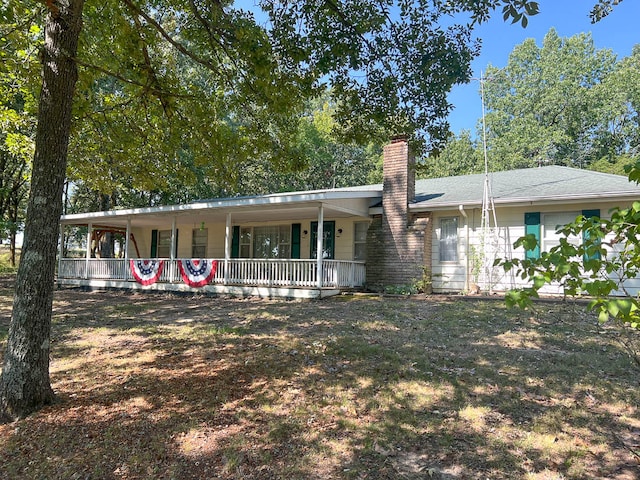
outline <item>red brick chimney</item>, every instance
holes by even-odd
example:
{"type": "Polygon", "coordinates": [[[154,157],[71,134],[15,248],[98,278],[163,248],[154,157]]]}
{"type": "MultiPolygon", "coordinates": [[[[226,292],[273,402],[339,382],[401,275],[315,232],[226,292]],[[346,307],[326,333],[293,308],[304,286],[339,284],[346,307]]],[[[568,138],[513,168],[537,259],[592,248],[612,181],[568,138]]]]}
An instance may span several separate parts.
{"type": "Polygon", "coordinates": [[[431,213],[421,214],[417,219],[409,213],[409,204],[415,200],[415,160],[406,137],[397,137],[384,147],[383,172],[382,215],[374,218],[368,232],[367,259],[367,284],[369,288],[381,290],[388,286],[408,286],[422,279],[425,266],[430,269],[430,254],[425,247],[431,244],[431,213]]]}
{"type": "Polygon", "coordinates": [[[408,222],[408,204],[415,199],[415,159],[411,151],[406,137],[395,137],[392,142],[384,147],[383,154],[383,210],[391,231],[394,235],[404,235],[408,222]]]}

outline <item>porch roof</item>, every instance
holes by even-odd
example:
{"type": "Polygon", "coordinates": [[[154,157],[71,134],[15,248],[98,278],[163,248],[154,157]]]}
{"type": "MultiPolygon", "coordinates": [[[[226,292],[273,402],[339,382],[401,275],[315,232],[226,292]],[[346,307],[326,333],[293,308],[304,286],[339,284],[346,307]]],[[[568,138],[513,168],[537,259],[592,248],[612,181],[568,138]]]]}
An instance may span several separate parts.
{"type": "Polygon", "coordinates": [[[214,199],[199,201],[187,204],[104,211],[65,215],[61,216],[61,225],[78,225],[90,223],[116,227],[125,227],[130,219],[134,226],[153,226],[164,223],[170,223],[173,218],[188,217],[188,222],[225,223],[227,213],[231,214],[233,223],[281,221],[286,220],[294,221],[317,217],[319,205],[323,205],[325,218],[336,218],[356,216],[367,217],[371,206],[379,201],[381,194],[381,185],[300,192],[293,192],[264,195],[214,199]]]}

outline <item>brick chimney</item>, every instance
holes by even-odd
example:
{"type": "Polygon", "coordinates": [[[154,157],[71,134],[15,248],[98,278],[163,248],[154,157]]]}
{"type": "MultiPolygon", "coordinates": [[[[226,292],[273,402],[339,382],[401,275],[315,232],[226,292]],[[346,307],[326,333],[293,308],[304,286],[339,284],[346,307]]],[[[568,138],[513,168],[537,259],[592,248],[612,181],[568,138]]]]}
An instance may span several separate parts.
{"type": "Polygon", "coordinates": [[[415,158],[411,152],[406,137],[395,137],[392,142],[384,147],[383,154],[383,211],[393,236],[403,235],[408,225],[408,204],[415,199],[415,158]]]}
{"type": "Polygon", "coordinates": [[[382,215],[374,217],[368,232],[367,245],[367,285],[373,289],[381,290],[388,286],[410,285],[423,278],[423,266],[430,267],[431,231],[431,213],[413,216],[409,213],[408,205],[415,200],[415,160],[406,137],[397,137],[384,147],[383,174],[382,215]]]}

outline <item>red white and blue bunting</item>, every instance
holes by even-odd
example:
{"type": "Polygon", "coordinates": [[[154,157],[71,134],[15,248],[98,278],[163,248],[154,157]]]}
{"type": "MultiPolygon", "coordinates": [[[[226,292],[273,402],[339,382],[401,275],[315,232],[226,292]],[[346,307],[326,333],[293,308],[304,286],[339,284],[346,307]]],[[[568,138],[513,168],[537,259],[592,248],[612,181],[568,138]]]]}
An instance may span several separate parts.
{"type": "Polygon", "coordinates": [[[183,259],[178,261],[179,268],[184,282],[191,287],[201,287],[207,285],[214,278],[217,268],[217,261],[204,259],[199,260],[191,259],[183,259]]]}
{"type": "Polygon", "coordinates": [[[138,283],[144,286],[154,284],[159,279],[163,269],[164,261],[160,260],[130,259],[130,266],[132,274],[138,283]]]}

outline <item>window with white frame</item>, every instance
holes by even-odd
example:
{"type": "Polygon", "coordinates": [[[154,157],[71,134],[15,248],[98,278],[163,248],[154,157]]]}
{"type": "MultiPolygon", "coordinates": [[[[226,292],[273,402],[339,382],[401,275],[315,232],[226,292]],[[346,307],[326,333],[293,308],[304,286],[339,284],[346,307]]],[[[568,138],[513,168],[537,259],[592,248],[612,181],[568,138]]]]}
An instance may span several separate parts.
{"type": "Polygon", "coordinates": [[[458,218],[455,217],[440,218],[439,258],[441,262],[456,262],[458,259],[458,218]]]}
{"type": "MultiPolygon", "coordinates": [[[[586,218],[596,217],[600,217],[600,209],[589,209],[578,212],[556,212],[546,213],[542,215],[543,221],[542,230],[543,230],[541,250],[547,251],[560,244],[560,240],[565,236],[557,232],[561,228],[570,223],[574,222],[580,214],[586,218]]],[[[582,236],[571,235],[565,238],[570,243],[576,245],[585,244],[589,238],[589,232],[583,232],[582,236]]],[[[601,254],[600,251],[596,251],[583,254],[583,260],[586,261],[594,259],[600,259],[601,254]]],[[[600,242],[596,239],[593,243],[597,246],[600,242]]]]}
{"type": "Polygon", "coordinates": [[[192,236],[192,258],[199,259],[203,259],[207,257],[208,230],[207,228],[199,228],[193,229],[192,236]]]}
{"type": "Polygon", "coordinates": [[[170,258],[171,246],[171,230],[158,230],[157,243],[157,258],[170,258]]]}
{"type": "Polygon", "coordinates": [[[239,250],[239,258],[251,258],[251,249],[252,231],[252,227],[240,227],[239,250]]]}
{"type": "Polygon", "coordinates": [[[290,259],[292,254],[292,225],[271,225],[269,226],[242,226],[234,227],[234,244],[237,245],[237,254],[238,258],[274,259],[290,259]]]}
{"type": "Polygon", "coordinates": [[[267,226],[253,227],[252,232],[252,239],[253,249],[252,247],[253,258],[273,259],[288,259],[291,255],[291,225],[276,225],[274,226],[267,226]]]}
{"type": "Polygon", "coordinates": [[[354,225],[354,260],[365,261],[366,259],[366,249],[367,231],[369,226],[369,222],[356,222],[354,225]]]}
{"type": "MultiPolygon", "coordinates": [[[[555,246],[560,245],[560,239],[564,235],[557,233],[557,230],[574,221],[579,214],[579,212],[560,212],[544,213],[542,216],[543,226],[541,251],[548,251],[555,246]]],[[[571,243],[577,244],[581,243],[579,237],[571,236],[567,240],[571,243]]]]}

